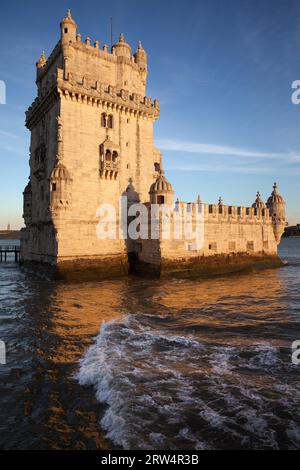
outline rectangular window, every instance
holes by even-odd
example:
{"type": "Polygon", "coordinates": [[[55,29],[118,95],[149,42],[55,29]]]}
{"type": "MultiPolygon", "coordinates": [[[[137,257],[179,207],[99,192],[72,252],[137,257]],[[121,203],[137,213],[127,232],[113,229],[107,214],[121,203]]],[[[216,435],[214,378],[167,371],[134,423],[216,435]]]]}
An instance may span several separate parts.
{"type": "Polygon", "coordinates": [[[250,209],[248,206],[246,209],[246,215],[250,215],[250,209]]]}
{"type": "Polygon", "coordinates": [[[213,212],[213,205],[209,205],[209,214],[212,214],[213,212]]]}
{"type": "Polygon", "coordinates": [[[229,206],[228,209],[228,214],[231,215],[232,215],[233,209],[232,211],[232,206],[229,206]]]}
{"type": "Polygon", "coordinates": [[[209,246],[209,250],[213,251],[217,251],[217,243],[210,243],[209,246]]]}
{"type": "Polygon", "coordinates": [[[237,212],[238,215],[241,216],[242,210],[242,208],[240,207],[238,207],[237,212]]]}

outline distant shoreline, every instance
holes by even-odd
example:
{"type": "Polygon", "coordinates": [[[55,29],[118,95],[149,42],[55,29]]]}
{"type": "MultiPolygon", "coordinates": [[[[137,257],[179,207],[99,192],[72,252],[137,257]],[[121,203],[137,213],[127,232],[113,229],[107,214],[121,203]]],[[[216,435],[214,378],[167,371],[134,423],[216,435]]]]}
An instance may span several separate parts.
{"type": "Polygon", "coordinates": [[[20,238],[21,232],[18,230],[14,230],[6,231],[8,230],[4,230],[0,231],[0,240],[20,240],[20,238]]]}

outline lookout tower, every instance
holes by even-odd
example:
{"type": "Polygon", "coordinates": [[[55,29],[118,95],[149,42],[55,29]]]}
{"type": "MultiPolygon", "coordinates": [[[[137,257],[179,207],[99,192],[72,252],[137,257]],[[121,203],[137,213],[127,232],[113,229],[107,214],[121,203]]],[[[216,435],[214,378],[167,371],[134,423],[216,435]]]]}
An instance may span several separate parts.
{"type": "MultiPolygon", "coordinates": [[[[116,210],[118,226],[119,213],[118,208],[120,196],[128,193],[128,180],[133,185],[135,201],[149,202],[149,189],[158,174],[162,157],[153,143],[154,124],[159,117],[159,102],[146,95],[147,55],[140,42],[134,55],[122,32],[110,52],[105,44],[101,47],[98,40],[88,37],[83,41],[69,9],[60,23],[60,36],[58,42],[48,57],[43,52],[37,61],[37,97],[26,112],[26,125],[31,134],[30,153],[30,179],[24,193],[24,217],[26,228],[22,234],[21,259],[26,262],[45,263],[56,266],[80,265],[83,270],[90,268],[100,270],[110,266],[113,270],[122,272],[127,269],[127,248],[123,239],[104,241],[97,237],[99,207],[103,204],[111,204],[116,210]]],[[[170,194],[167,190],[165,200],[169,199],[170,194]]]]}
{"type": "Polygon", "coordinates": [[[62,20],[60,24],[61,32],[61,43],[64,44],[68,44],[76,41],[77,26],[76,22],[72,18],[70,9],[68,9],[67,12],[66,17],[62,20]]]}

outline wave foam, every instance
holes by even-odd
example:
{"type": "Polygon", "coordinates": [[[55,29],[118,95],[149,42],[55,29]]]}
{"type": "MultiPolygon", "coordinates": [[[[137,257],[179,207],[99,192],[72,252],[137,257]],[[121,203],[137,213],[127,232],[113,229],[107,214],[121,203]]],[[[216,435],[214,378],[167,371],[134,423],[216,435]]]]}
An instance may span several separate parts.
{"type": "Polygon", "coordinates": [[[171,334],[167,331],[143,324],[140,315],[131,315],[103,324],[100,333],[81,361],[77,377],[81,385],[91,385],[95,387],[97,400],[107,405],[100,423],[106,435],[115,445],[124,449],[207,449],[228,447],[279,448],[278,435],[283,432],[292,447],[296,445],[300,431],[294,420],[296,401],[295,391],[284,383],[284,373],[289,367],[280,360],[278,348],[268,344],[256,344],[251,347],[225,347],[221,349],[218,345],[204,345],[196,337],[171,334]],[[281,386],[286,386],[284,399],[276,386],[280,388],[280,373],[283,377],[281,386]],[[274,410],[283,407],[285,416],[284,421],[274,410]]]}

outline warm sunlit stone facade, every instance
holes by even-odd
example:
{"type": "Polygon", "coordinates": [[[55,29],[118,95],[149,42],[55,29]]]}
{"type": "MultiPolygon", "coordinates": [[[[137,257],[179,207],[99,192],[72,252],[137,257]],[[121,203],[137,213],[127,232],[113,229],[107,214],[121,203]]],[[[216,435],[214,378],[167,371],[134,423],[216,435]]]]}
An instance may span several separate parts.
{"type": "MultiPolygon", "coordinates": [[[[92,43],[89,37],[83,42],[69,11],[61,24],[61,38],[48,59],[42,54],[37,64],[37,82],[38,96],[26,114],[26,124],[31,133],[30,156],[30,178],[24,192],[24,218],[26,227],[22,230],[21,261],[25,264],[47,268],[58,274],[82,277],[86,274],[96,276],[120,275],[128,272],[128,254],[137,270],[161,272],[198,272],[206,265],[209,272],[215,266],[239,266],[254,261],[277,260],[277,247],[285,226],[285,203],[275,187],[266,207],[259,195],[252,208],[225,206],[220,200],[218,205],[202,204],[199,200],[187,208],[195,212],[201,206],[204,238],[201,247],[191,241],[174,239],[173,235],[167,240],[125,240],[121,237],[109,240],[100,239],[97,235],[99,220],[98,207],[104,203],[113,204],[119,214],[119,196],[126,196],[129,202],[170,204],[174,208],[174,190],[162,172],[161,152],[154,146],[153,130],[154,122],[159,118],[159,102],[146,96],[147,55],[140,43],[134,55],[122,34],[110,52],[105,44],[100,50],[98,41],[92,43]]],[[[170,216],[171,224],[175,214],[186,206],[178,201],[170,216]]]]}

